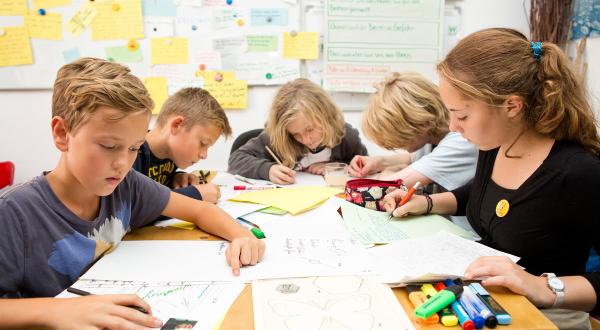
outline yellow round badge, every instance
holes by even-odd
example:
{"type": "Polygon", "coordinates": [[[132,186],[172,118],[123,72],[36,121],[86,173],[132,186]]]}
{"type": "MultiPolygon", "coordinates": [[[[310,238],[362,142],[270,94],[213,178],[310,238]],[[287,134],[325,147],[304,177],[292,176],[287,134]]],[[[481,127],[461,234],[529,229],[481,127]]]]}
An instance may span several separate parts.
{"type": "Polygon", "coordinates": [[[509,202],[505,199],[503,199],[499,201],[496,206],[496,215],[501,218],[505,216],[508,212],[510,207],[509,202]]]}

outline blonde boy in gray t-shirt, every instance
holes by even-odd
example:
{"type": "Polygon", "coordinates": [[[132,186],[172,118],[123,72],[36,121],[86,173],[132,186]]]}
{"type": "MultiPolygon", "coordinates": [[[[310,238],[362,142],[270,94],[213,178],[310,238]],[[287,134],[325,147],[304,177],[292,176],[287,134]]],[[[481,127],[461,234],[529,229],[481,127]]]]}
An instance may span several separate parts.
{"type": "Polygon", "coordinates": [[[115,295],[60,299],[40,298],[54,296],[74,282],[94,261],[119,242],[127,231],[147,224],[161,214],[189,221],[206,231],[231,241],[225,256],[234,274],[238,276],[240,265],[255,265],[263,256],[265,245],[215,205],[180,195],[132,170],[131,166],[146,135],[153,103],[143,84],[126,67],[100,59],[83,58],[60,68],[54,85],[51,126],[54,143],[61,155],[59,162],[53,170],[25,183],[5,190],[0,198],[0,298],[32,298],[28,299],[0,299],[0,328],[35,327],[69,329],[97,328],[124,329],[143,327],[158,328],[163,323],[150,314],[144,314],[127,306],[134,305],[150,310],[150,306],[135,295],[115,295]]]}

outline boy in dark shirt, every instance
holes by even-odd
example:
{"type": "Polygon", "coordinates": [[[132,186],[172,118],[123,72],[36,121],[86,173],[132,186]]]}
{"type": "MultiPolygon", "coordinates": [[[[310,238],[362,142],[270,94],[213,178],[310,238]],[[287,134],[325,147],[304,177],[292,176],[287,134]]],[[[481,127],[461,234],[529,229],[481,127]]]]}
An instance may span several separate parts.
{"type": "Polygon", "coordinates": [[[216,203],[220,196],[219,187],[211,183],[199,182],[199,178],[193,174],[177,171],[177,168],[184,169],[207,157],[208,148],[214,144],[220,135],[227,137],[231,135],[232,131],[224,111],[216,100],[207,91],[200,88],[184,88],[173,95],[165,102],[158,116],[155,127],[146,135],[146,142],[141,146],[133,166],[135,170],[170,188],[174,191],[193,198],[216,203]]]}

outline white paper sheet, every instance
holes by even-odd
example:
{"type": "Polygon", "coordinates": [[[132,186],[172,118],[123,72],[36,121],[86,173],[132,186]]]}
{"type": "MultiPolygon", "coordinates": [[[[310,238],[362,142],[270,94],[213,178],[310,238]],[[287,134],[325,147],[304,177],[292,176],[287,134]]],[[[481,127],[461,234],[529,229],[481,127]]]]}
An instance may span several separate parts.
{"type": "Polygon", "coordinates": [[[189,281],[193,280],[218,281],[252,280],[257,279],[333,275],[362,274],[372,274],[375,267],[370,261],[370,257],[360,243],[352,238],[335,238],[322,236],[295,237],[294,236],[266,238],[267,247],[264,259],[258,265],[242,268],[240,277],[234,277],[225,259],[225,253],[228,243],[223,241],[122,241],[115,250],[101,259],[86,273],[80,278],[102,280],[134,280],[151,282],[164,281],[189,281]]]}
{"type": "Polygon", "coordinates": [[[418,281],[432,281],[462,277],[466,268],[480,256],[507,256],[516,263],[520,258],[446,232],[441,231],[433,235],[419,238],[402,240],[383,246],[378,246],[368,250],[370,255],[376,260],[381,281],[385,283],[396,284],[418,281]]]}
{"type": "Polygon", "coordinates": [[[253,281],[252,287],[255,330],[284,329],[387,329],[392,330],[415,329],[407,315],[390,289],[382,284],[372,280],[354,276],[345,276],[341,277],[317,277],[253,281]]]}
{"type": "MultiPolygon", "coordinates": [[[[244,288],[244,284],[240,282],[212,282],[208,281],[156,282],[95,280],[79,280],[71,286],[94,294],[136,294],[150,305],[154,316],[165,322],[170,318],[179,318],[199,321],[193,329],[212,329],[217,325],[244,288]]],[[[73,294],[65,291],[56,297],[60,298],[77,297],[73,294]]]]}

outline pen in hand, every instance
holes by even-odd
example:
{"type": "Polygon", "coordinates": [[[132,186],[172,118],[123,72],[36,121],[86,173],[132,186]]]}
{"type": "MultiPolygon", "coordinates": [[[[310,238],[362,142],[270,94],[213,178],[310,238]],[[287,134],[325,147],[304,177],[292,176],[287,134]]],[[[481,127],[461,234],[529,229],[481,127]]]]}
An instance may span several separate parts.
{"type": "MultiPolygon", "coordinates": [[[[91,293],[83,290],[72,287],[68,287],[66,290],[67,292],[75,294],[81,296],[85,296],[92,295],[91,293]]],[[[148,314],[148,312],[142,307],[134,305],[128,305],[127,307],[134,309],[145,314],[148,314]]]]}
{"type": "MultiPolygon", "coordinates": [[[[418,180],[407,192],[404,196],[400,201],[398,205],[398,207],[402,206],[408,202],[412,197],[416,191],[419,187],[420,186],[420,182],[418,180]]],[[[394,209],[390,214],[390,220],[393,216],[394,209]]]]}

